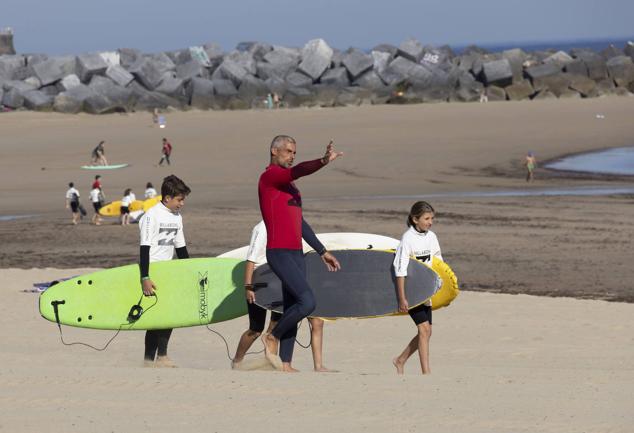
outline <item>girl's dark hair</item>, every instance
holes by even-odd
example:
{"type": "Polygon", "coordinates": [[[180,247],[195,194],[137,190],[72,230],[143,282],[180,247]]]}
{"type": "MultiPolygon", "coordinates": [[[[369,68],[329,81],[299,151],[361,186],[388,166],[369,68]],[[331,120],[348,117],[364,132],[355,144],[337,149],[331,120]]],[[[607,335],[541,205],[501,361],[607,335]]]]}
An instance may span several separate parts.
{"type": "Polygon", "coordinates": [[[125,196],[129,195],[132,190],[129,188],[127,188],[124,192],[123,196],[124,195],[125,196]]]}
{"type": "Polygon", "coordinates": [[[175,197],[179,195],[185,197],[191,193],[191,190],[181,179],[174,175],[171,175],[164,178],[161,187],[161,195],[165,198],[166,196],[175,197]]]}
{"type": "Polygon", "coordinates": [[[418,201],[412,205],[410,212],[407,219],[407,227],[411,227],[415,226],[414,218],[419,218],[425,213],[435,213],[434,208],[428,203],[424,201],[418,201]]]}
{"type": "Polygon", "coordinates": [[[149,182],[146,184],[146,188],[153,188],[153,186],[151,182],[149,182]]]}
{"type": "Polygon", "coordinates": [[[74,183],[73,182],[69,182],[68,186],[70,187],[74,187],[74,183]]]}

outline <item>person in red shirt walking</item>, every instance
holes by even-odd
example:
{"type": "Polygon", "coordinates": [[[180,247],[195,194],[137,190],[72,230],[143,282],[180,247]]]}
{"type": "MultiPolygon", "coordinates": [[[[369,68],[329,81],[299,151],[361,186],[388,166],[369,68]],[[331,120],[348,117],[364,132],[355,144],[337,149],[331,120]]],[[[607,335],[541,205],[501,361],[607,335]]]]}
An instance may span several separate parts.
{"type": "Polygon", "coordinates": [[[296,151],[296,142],[291,136],[279,135],[273,139],[270,148],[270,164],[260,177],[258,187],[260,209],[267,231],[266,255],[268,264],[282,282],[284,313],[271,333],[263,334],[262,338],[265,348],[265,356],[276,369],[288,372],[297,372],[291,364],[298,323],[309,315],[315,308],[315,300],[313,292],[306,279],[306,269],[302,247],[302,238],[320,255],[328,270],[333,272],[340,269],[340,265],[336,258],[319,241],[308,223],[303,219],[301,194],[293,182],[299,178],[312,174],[344,154],[334,150],[332,141],[328,144],[325,154],[322,158],[303,162],[293,167],[296,151]]]}
{"type": "Polygon", "coordinates": [[[163,162],[166,161],[167,165],[171,165],[170,161],[170,157],[172,150],[172,146],[170,142],[165,138],[163,138],[162,141],[163,144],[162,149],[162,156],[158,164],[158,166],[162,166],[163,162]]]}

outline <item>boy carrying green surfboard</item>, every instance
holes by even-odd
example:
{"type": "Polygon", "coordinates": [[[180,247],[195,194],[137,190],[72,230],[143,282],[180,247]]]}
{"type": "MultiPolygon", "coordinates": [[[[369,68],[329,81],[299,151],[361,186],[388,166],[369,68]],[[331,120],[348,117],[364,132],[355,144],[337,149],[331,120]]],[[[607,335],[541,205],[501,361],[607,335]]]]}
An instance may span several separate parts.
{"type": "MultiPolygon", "coordinates": [[[[160,296],[160,287],[156,287],[150,276],[150,263],[172,259],[175,251],[179,259],[189,258],[184,235],[182,218],[179,212],[191,190],[183,181],[174,175],[164,178],[161,188],[162,199],[160,203],[150,209],[144,214],[139,223],[140,233],[140,270],[142,291],[145,296],[160,296]]],[[[173,329],[160,329],[156,330],[147,330],[145,338],[144,366],[149,367],[177,367],[167,356],[167,346],[173,329]]]]}

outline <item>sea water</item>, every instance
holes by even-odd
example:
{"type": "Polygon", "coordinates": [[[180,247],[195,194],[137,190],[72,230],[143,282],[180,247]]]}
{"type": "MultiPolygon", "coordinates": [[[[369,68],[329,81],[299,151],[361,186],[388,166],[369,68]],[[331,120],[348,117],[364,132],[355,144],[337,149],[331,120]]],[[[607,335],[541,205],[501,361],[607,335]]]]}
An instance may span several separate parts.
{"type": "Polygon", "coordinates": [[[614,148],[601,151],[585,153],[566,157],[551,163],[546,164],[544,167],[549,169],[601,174],[624,175],[634,175],[634,147],[622,147],[620,148],[614,148]]]}

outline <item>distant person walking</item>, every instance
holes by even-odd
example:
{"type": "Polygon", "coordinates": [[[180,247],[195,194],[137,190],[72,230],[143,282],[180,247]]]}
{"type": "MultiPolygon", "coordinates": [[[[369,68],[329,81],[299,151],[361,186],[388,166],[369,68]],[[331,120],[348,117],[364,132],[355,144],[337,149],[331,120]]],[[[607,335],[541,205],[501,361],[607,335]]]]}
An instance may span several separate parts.
{"type": "Polygon", "coordinates": [[[75,226],[79,221],[81,217],[79,207],[79,199],[80,195],[78,190],[74,187],[74,183],[70,182],[68,185],[69,188],[66,193],[66,208],[69,209],[70,207],[72,214],[72,222],[75,226]]]}
{"type": "Polygon", "coordinates": [[[94,165],[104,165],[102,166],[108,165],[107,158],[106,160],[105,153],[105,149],[104,147],[105,141],[101,141],[93,150],[92,153],[92,157],[91,164],[94,165]]]}
{"type": "Polygon", "coordinates": [[[525,164],[527,172],[526,178],[526,182],[532,182],[534,178],[534,171],[536,167],[536,159],[532,152],[529,151],[526,156],[525,159],[525,164]]]}
{"type": "Polygon", "coordinates": [[[162,156],[158,164],[158,166],[162,166],[163,162],[166,161],[168,166],[171,165],[170,158],[172,151],[172,147],[171,143],[166,139],[168,138],[163,138],[162,141],[162,156]]]}
{"type": "Polygon", "coordinates": [[[97,188],[102,188],[101,180],[100,182],[101,177],[100,175],[96,175],[93,182],[91,187],[92,189],[97,188]]]}
{"type": "Polygon", "coordinates": [[[130,209],[129,209],[131,205],[136,199],[135,195],[130,188],[129,188],[124,191],[124,195],[121,201],[120,214],[121,214],[120,219],[121,225],[130,225],[130,209]]]}
{"type": "Polygon", "coordinates": [[[146,185],[146,189],[144,194],[144,198],[146,199],[149,199],[153,198],[157,196],[157,192],[152,183],[150,182],[149,181],[146,185]]]}
{"type": "Polygon", "coordinates": [[[93,188],[90,193],[90,197],[95,213],[91,220],[94,225],[101,225],[101,218],[99,212],[100,208],[103,206],[105,197],[103,195],[101,186],[95,186],[93,183],[93,188]]]}

